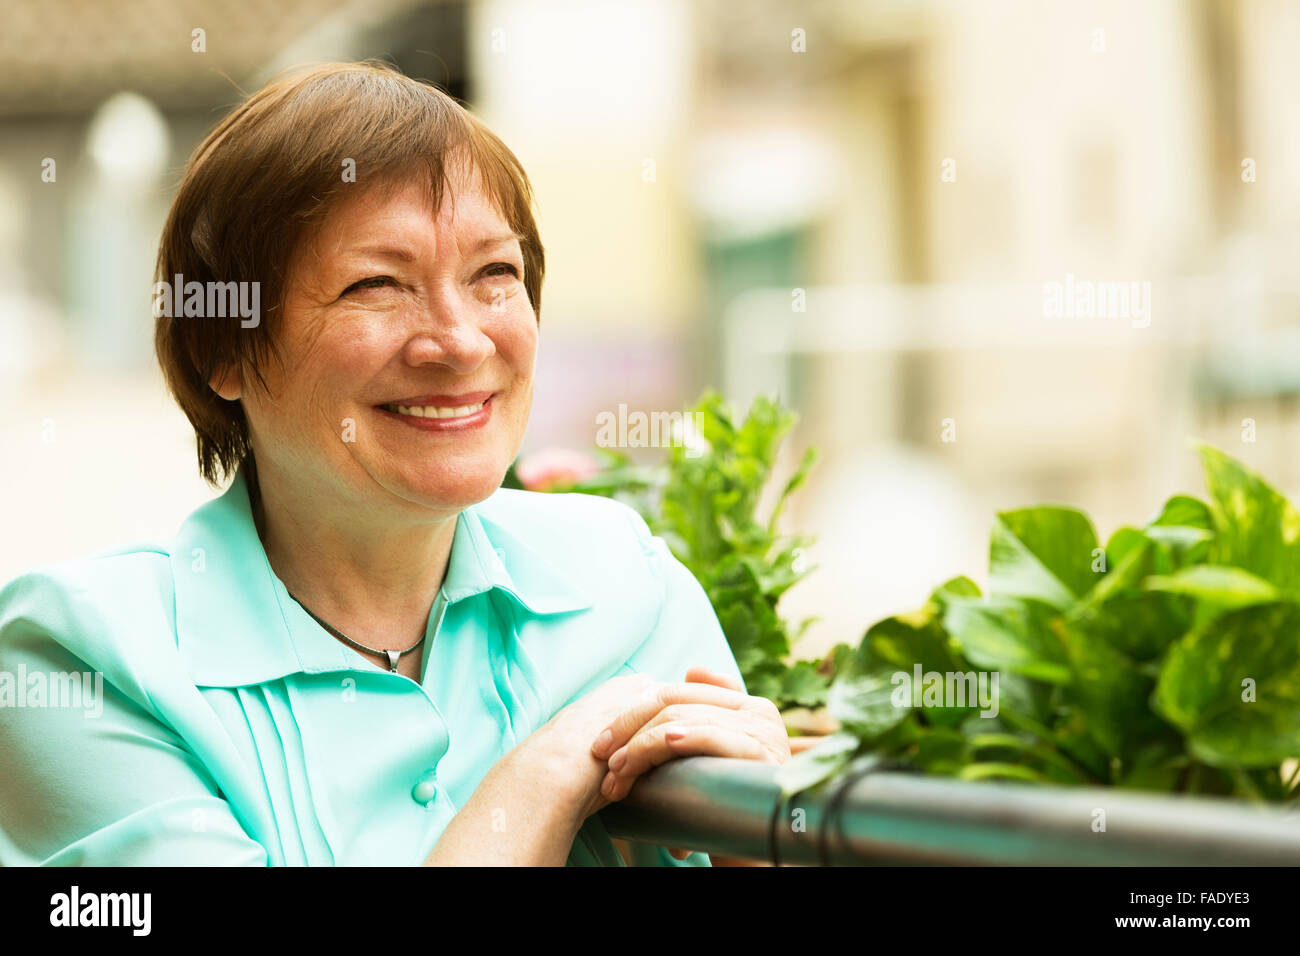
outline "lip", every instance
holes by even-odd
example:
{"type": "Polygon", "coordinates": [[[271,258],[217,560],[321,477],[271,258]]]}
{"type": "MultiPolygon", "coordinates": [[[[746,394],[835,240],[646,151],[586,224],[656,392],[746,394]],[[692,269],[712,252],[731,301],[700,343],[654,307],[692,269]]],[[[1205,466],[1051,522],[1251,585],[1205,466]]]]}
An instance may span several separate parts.
{"type": "MultiPolygon", "coordinates": [[[[473,414],[462,418],[441,419],[437,418],[424,418],[401,414],[376,405],[376,410],[382,415],[413,428],[428,432],[450,433],[475,430],[485,427],[491,418],[493,407],[492,400],[494,393],[473,393],[487,397],[480,399],[468,399],[464,396],[431,396],[438,401],[423,400],[410,402],[409,404],[433,404],[441,407],[454,401],[462,405],[483,402],[483,407],[473,414]]],[[[390,404],[408,405],[407,401],[390,404]]]]}
{"type": "Polygon", "coordinates": [[[476,404],[486,401],[496,393],[489,391],[480,391],[455,395],[440,394],[436,395],[427,395],[391,400],[380,404],[392,405],[415,406],[459,407],[476,404]]]}

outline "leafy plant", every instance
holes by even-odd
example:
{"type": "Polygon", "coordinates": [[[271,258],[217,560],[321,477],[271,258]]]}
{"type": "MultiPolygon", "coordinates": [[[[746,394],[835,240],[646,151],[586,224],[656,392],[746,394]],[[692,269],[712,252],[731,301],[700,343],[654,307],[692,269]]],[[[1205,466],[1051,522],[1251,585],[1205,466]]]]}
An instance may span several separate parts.
{"type": "Polygon", "coordinates": [[[926,771],[969,779],[995,779],[1228,795],[1263,801],[1286,801],[1295,791],[1295,771],[1282,778],[1281,765],[1300,755],[1300,512],[1253,471],[1215,448],[1200,445],[1209,501],[1176,494],[1144,527],[1121,527],[1102,547],[1087,516],[1071,507],[1045,506],[999,513],[990,543],[989,594],[962,576],[940,586],[920,610],[873,624],[848,658],[829,693],[829,709],[843,730],[782,766],[781,783],[787,795],[835,775],[859,755],[872,754],[926,771]],[[983,674],[987,694],[968,693],[983,674]]]}
{"type": "Polygon", "coordinates": [[[817,454],[810,448],[766,515],[759,516],[760,499],[769,480],[781,444],[797,417],[769,398],[759,396],[741,422],[718,394],[709,391],[684,419],[688,427],[668,449],[665,461],[654,467],[638,467],[622,452],[598,449],[604,465],[592,476],[550,488],[615,497],[634,507],[699,581],[710,599],[750,693],[770,698],[782,709],[794,706],[817,707],[824,705],[833,659],[788,662],[792,643],[814,619],[807,619],[792,629],[776,610],[780,597],[810,571],[802,554],[811,542],[806,537],[780,535],[776,523],[790,495],[803,484],[817,454]]]}

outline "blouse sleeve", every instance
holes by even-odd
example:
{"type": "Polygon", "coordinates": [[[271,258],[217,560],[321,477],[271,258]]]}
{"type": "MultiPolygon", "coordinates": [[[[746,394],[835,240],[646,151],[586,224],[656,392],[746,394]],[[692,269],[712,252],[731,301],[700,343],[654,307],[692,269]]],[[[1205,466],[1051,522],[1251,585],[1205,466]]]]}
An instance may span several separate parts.
{"type": "Polygon", "coordinates": [[[643,549],[662,590],[658,619],[648,636],[628,660],[626,665],[629,669],[666,682],[682,681],[690,667],[701,666],[731,677],[744,687],[744,681],[715,612],[702,586],[686,567],[671,552],[663,538],[652,535],[641,516],[631,511],[643,549]]]}
{"type": "Polygon", "coordinates": [[[264,866],[269,862],[266,849],[247,835],[201,761],[182,739],[64,645],[42,622],[49,619],[85,620],[86,614],[58,613],[69,604],[88,600],[34,574],[16,580],[0,592],[0,782],[0,865],[134,866],[143,865],[264,866]],[[55,687],[75,688],[55,699],[55,687]]]}
{"type": "MultiPolygon", "coordinates": [[[[662,597],[658,619],[650,634],[624,665],[625,671],[644,674],[662,682],[681,682],[690,668],[700,666],[733,678],[744,688],[744,681],[715,612],[702,586],[686,567],[673,555],[663,539],[653,535],[641,517],[631,511],[633,522],[649,562],[662,586],[662,597]]],[[[629,843],[633,866],[710,866],[708,854],[696,852],[679,861],[664,848],[647,844],[629,843]]]]}

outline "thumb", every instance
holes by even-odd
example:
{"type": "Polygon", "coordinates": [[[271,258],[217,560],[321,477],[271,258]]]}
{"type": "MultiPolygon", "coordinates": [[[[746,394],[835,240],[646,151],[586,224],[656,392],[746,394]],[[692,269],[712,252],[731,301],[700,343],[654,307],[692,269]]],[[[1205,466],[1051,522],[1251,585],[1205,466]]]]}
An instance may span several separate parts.
{"type": "Polygon", "coordinates": [[[693,666],[687,672],[684,679],[687,682],[705,683],[744,693],[743,684],[734,678],[711,670],[702,666],[693,666]]]}

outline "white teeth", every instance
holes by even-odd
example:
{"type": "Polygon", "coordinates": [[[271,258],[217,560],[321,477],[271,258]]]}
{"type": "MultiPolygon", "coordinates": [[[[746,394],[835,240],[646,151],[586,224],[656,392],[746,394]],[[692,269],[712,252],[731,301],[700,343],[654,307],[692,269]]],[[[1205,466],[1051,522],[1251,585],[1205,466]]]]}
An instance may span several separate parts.
{"type": "Polygon", "coordinates": [[[451,419],[467,417],[474,414],[482,408],[485,402],[480,402],[476,404],[454,407],[421,406],[387,405],[381,407],[401,414],[417,417],[451,419]]]}

